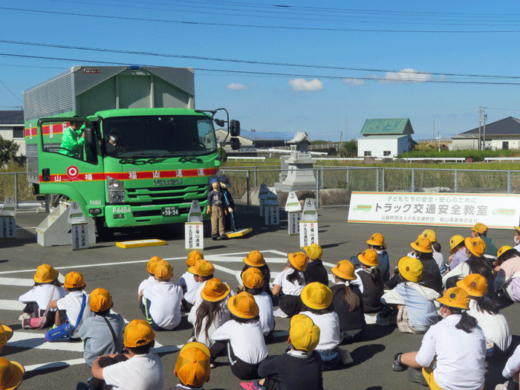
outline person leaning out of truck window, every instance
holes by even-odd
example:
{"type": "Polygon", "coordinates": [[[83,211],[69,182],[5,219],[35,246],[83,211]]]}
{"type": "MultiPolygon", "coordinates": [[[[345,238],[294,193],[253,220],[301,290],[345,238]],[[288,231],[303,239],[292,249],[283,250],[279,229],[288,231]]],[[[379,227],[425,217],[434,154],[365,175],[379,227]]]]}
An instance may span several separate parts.
{"type": "Polygon", "coordinates": [[[118,154],[120,152],[124,150],[121,145],[119,141],[120,141],[120,134],[118,129],[116,128],[112,128],[114,129],[111,129],[108,135],[108,139],[105,145],[106,151],[108,155],[114,156],[118,154]]]}
{"type": "Polygon", "coordinates": [[[85,143],[84,132],[85,125],[82,126],[80,121],[72,121],[68,127],[63,134],[59,153],[72,157],[79,157],[81,148],[85,143]]]}

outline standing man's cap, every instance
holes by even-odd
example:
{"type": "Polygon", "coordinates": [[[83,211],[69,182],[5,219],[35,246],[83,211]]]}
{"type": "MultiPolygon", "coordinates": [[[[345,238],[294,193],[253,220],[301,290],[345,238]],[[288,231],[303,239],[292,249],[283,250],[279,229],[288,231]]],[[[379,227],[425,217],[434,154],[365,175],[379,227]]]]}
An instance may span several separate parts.
{"type": "Polygon", "coordinates": [[[400,259],[398,263],[398,269],[401,276],[408,281],[413,282],[418,282],[422,280],[423,274],[422,276],[423,270],[423,265],[421,261],[415,258],[409,257],[406,256],[400,259]]]}
{"type": "Polygon", "coordinates": [[[218,179],[216,178],[211,178],[209,181],[209,185],[211,186],[212,184],[216,182],[218,183],[218,179]]]}
{"type": "Polygon", "coordinates": [[[36,272],[34,276],[34,281],[38,283],[48,283],[52,282],[57,278],[59,274],[57,270],[51,266],[47,264],[43,264],[38,267],[36,272]]]}
{"type": "Polygon", "coordinates": [[[482,223],[478,222],[480,223],[476,223],[474,227],[471,230],[476,232],[480,234],[481,234],[485,233],[488,229],[486,225],[482,223]]]}
{"type": "Polygon", "coordinates": [[[304,304],[308,307],[315,310],[321,310],[326,309],[332,304],[333,296],[332,291],[325,285],[318,282],[314,282],[306,285],[303,289],[301,293],[301,298],[304,304]]]}
{"type": "Polygon", "coordinates": [[[13,333],[12,329],[6,325],[0,324],[0,348],[3,348],[6,344],[8,340],[12,337],[13,333]]]}
{"type": "Polygon", "coordinates": [[[464,289],[468,293],[470,297],[482,297],[486,295],[488,291],[488,285],[487,281],[485,277],[479,274],[470,274],[463,279],[457,282],[457,286],[464,289]]]}
{"type": "Polygon", "coordinates": [[[355,274],[355,268],[352,262],[348,260],[342,260],[334,267],[331,270],[332,273],[342,279],[347,280],[354,280],[358,278],[355,274]]]}
{"type": "Polygon", "coordinates": [[[162,261],[164,260],[161,257],[155,256],[151,258],[150,259],[147,264],[147,271],[148,273],[153,275],[154,273],[157,262],[162,261]]]}
{"type": "Polygon", "coordinates": [[[454,235],[450,240],[450,254],[453,254],[455,250],[455,248],[465,241],[464,237],[460,235],[454,235]]]}
{"type": "Polygon", "coordinates": [[[155,340],[155,333],[147,321],[143,320],[133,320],[125,326],[124,335],[124,345],[130,348],[134,348],[146,345],[150,343],[155,340]]]}
{"type": "Polygon", "coordinates": [[[250,289],[257,289],[261,288],[264,284],[264,280],[262,272],[258,268],[254,267],[247,268],[242,274],[242,280],[244,286],[250,289]]]}
{"type": "Polygon", "coordinates": [[[469,237],[464,240],[465,245],[470,252],[477,257],[482,257],[484,254],[486,247],[486,245],[484,241],[479,237],[469,237]]]}
{"type": "Polygon", "coordinates": [[[309,246],[307,246],[303,247],[303,248],[307,254],[312,260],[316,260],[321,259],[322,255],[323,255],[323,251],[321,246],[315,243],[313,243],[309,246]]]}
{"type": "Polygon", "coordinates": [[[294,253],[289,253],[288,256],[289,261],[293,267],[302,272],[306,271],[307,259],[305,253],[301,252],[298,252],[294,253]]]}
{"type": "Polygon", "coordinates": [[[419,236],[419,237],[423,237],[428,239],[432,243],[437,241],[436,234],[433,230],[429,229],[425,229],[419,236]]]}
{"type": "Polygon", "coordinates": [[[193,342],[185,345],[182,348],[177,359],[175,368],[177,376],[183,385],[198,388],[202,387],[209,379],[211,369],[210,366],[210,351],[204,344],[197,342],[193,342]]]}
{"type": "Polygon", "coordinates": [[[25,370],[23,366],[19,362],[10,361],[4,358],[0,357],[0,390],[13,390],[17,388],[22,381],[25,370]]]}
{"type": "Polygon", "coordinates": [[[164,281],[170,279],[173,275],[173,267],[166,261],[162,260],[162,261],[157,262],[154,272],[154,275],[156,279],[160,281],[164,281]]]}
{"type": "Polygon", "coordinates": [[[367,244],[375,246],[380,246],[384,247],[385,246],[385,242],[384,237],[382,234],[378,233],[374,233],[370,238],[370,239],[366,241],[367,244]]]}
{"type": "Polygon", "coordinates": [[[74,288],[81,288],[86,286],[86,284],[82,275],[83,274],[73,271],[72,271],[65,276],[64,285],[64,287],[69,289],[74,288]]]}
{"type": "Polygon", "coordinates": [[[223,176],[219,178],[219,182],[225,185],[225,187],[229,187],[228,188],[232,187],[232,186],[229,180],[229,179],[230,178],[225,175],[223,175],[223,176]]]}
{"type": "Polygon", "coordinates": [[[428,238],[422,237],[420,237],[409,245],[415,250],[422,253],[433,253],[433,250],[431,246],[431,242],[428,238]]]}
{"type": "Polygon", "coordinates": [[[376,251],[372,249],[367,249],[357,256],[357,257],[360,262],[366,266],[371,267],[375,267],[379,266],[379,262],[378,255],[376,251]]]}
{"type": "Polygon", "coordinates": [[[320,337],[320,328],[314,324],[311,318],[302,314],[296,314],[291,318],[290,325],[290,335],[291,343],[295,349],[309,353],[313,351],[319,343],[320,337]]]}
{"type": "Polygon", "coordinates": [[[254,250],[250,252],[249,253],[247,257],[243,259],[244,263],[252,267],[261,267],[265,265],[266,263],[264,258],[262,254],[258,250],[254,250]]]}
{"type": "Polygon", "coordinates": [[[112,297],[110,293],[106,290],[102,288],[97,288],[90,293],[89,298],[89,303],[90,307],[93,312],[102,312],[110,309],[113,305],[112,297]]]}
{"type": "Polygon", "coordinates": [[[196,261],[195,265],[189,268],[188,271],[189,272],[196,275],[200,276],[205,277],[212,275],[214,272],[214,267],[212,263],[206,260],[202,259],[196,261]]]}
{"type": "Polygon", "coordinates": [[[186,266],[190,267],[194,266],[197,260],[205,259],[204,258],[203,253],[197,250],[192,250],[188,255],[186,263],[186,266]]]}
{"type": "Polygon", "coordinates": [[[256,317],[259,313],[259,309],[257,304],[253,296],[249,293],[244,291],[230,298],[227,303],[229,309],[231,313],[237,317],[245,319],[251,319],[256,317]]]}
{"type": "Polygon", "coordinates": [[[207,281],[204,287],[201,292],[201,296],[205,301],[212,302],[216,302],[220,301],[224,299],[229,295],[230,291],[230,287],[217,278],[214,278],[207,281]]]}
{"type": "Polygon", "coordinates": [[[446,290],[443,296],[435,299],[440,303],[446,306],[455,308],[459,308],[465,310],[467,310],[469,307],[470,298],[468,293],[462,288],[458,287],[454,287],[446,290]]]}

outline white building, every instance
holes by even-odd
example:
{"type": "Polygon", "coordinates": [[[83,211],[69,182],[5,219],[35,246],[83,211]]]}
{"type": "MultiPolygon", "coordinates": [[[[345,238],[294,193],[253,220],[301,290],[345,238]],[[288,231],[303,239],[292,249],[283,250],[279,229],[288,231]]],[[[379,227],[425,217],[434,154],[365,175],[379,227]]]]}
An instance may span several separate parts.
{"type": "Polygon", "coordinates": [[[0,136],[5,140],[14,140],[20,147],[17,156],[25,156],[26,154],[25,138],[24,133],[24,110],[0,110],[0,136]]]}
{"type": "Polygon", "coordinates": [[[450,145],[450,150],[456,150],[479,149],[479,136],[480,138],[480,144],[484,146],[484,149],[490,149],[494,150],[505,149],[520,149],[520,120],[512,117],[508,117],[501,120],[487,124],[484,131],[484,125],[480,129],[480,135],[478,127],[452,137],[452,142],[450,145]]]}
{"type": "Polygon", "coordinates": [[[358,157],[366,157],[389,158],[396,157],[405,152],[412,150],[415,144],[411,136],[414,132],[409,118],[390,118],[388,119],[367,119],[361,131],[362,137],[358,139],[358,157]]]}

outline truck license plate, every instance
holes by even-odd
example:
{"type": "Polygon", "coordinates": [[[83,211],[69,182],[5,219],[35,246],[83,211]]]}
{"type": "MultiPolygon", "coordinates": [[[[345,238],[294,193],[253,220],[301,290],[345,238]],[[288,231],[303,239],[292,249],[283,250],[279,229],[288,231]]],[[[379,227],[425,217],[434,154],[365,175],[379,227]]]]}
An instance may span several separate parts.
{"type": "Polygon", "coordinates": [[[169,217],[174,216],[178,216],[179,214],[179,208],[176,206],[170,206],[166,207],[162,207],[161,212],[162,216],[169,217]]]}

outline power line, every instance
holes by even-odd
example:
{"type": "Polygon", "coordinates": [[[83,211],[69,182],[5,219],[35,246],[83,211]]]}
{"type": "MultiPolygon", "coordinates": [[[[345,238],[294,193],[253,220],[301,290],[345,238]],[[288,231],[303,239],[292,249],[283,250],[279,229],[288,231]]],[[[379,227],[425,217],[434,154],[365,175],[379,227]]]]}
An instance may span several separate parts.
{"type": "MultiPolygon", "coordinates": [[[[193,68],[198,71],[204,71],[235,74],[262,75],[287,77],[308,78],[316,78],[342,80],[359,80],[376,81],[401,83],[406,82],[413,82],[416,80],[398,80],[368,77],[333,76],[331,75],[317,75],[286,73],[268,72],[250,71],[246,71],[219,69],[197,68],[193,68]]],[[[443,80],[422,80],[419,82],[441,84],[462,84],[485,85],[503,85],[520,86],[520,83],[506,82],[467,81],[443,80]]],[[[65,58],[41,56],[24,55],[7,53],[0,53],[1,56],[48,60],[64,61],[71,62],[71,58],[65,58]]],[[[131,65],[131,64],[123,62],[100,61],[94,60],[75,59],[75,61],[86,63],[116,65],[131,65]]],[[[158,67],[155,65],[142,65],[146,67],[158,67]]]]}
{"type": "MultiPolygon", "coordinates": [[[[139,55],[160,57],[175,58],[199,60],[236,63],[242,63],[260,65],[279,66],[298,67],[319,69],[340,70],[360,71],[365,72],[377,72],[398,73],[402,70],[395,70],[368,68],[342,67],[337,66],[317,65],[290,63],[272,62],[222,58],[199,56],[195,56],[171,54],[159,53],[140,51],[133,51],[113,49],[96,48],[88,47],[41,43],[23,41],[7,40],[0,40],[0,43],[41,47],[47,47],[65,49],[100,52],[118,53],[122,54],[139,55]]],[[[494,75],[454,73],[438,72],[415,71],[414,74],[421,74],[441,76],[471,77],[486,78],[513,79],[520,79],[520,76],[494,75]]]]}
{"type": "Polygon", "coordinates": [[[469,34],[498,33],[519,33],[520,30],[429,30],[407,30],[375,29],[332,28],[312,27],[278,26],[274,26],[251,24],[245,24],[223,23],[209,22],[170,20],[147,18],[141,18],[92,14],[88,14],[58,11],[35,10],[6,7],[0,7],[0,9],[14,11],[45,14],[50,14],[64,16],[75,16],[116,20],[138,21],[177,24],[184,24],[203,26],[234,27],[268,29],[274,29],[308,31],[327,31],[350,32],[370,32],[393,33],[465,33],[469,34]]]}
{"type": "Polygon", "coordinates": [[[23,104],[23,101],[5,85],[3,81],[0,80],[0,82],[14,97],[23,104]]]}

